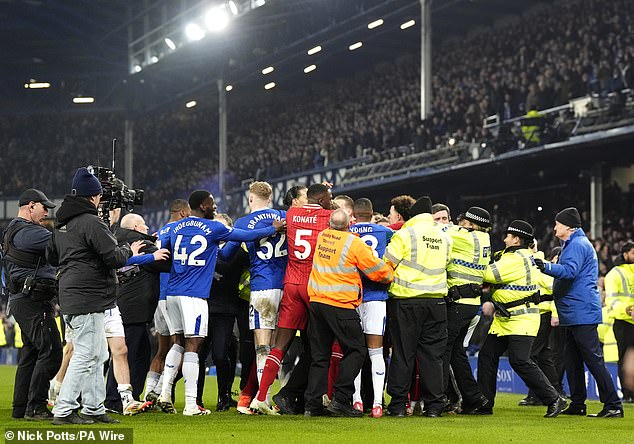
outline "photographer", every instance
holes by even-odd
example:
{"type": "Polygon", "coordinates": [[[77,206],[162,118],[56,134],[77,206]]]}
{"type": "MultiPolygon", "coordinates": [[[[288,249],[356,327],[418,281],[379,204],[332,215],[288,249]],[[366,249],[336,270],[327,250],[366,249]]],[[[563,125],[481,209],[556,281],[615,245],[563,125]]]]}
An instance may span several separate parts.
{"type": "Polygon", "coordinates": [[[59,333],[54,317],[54,309],[51,300],[56,296],[55,283],[55,268],[46,262],[45,250],[52,233],[42,226],[43,219],[47,217],[49,209],[56,207],[40,190],[28,189],[19,197],[19,209],[17,217],[10,222],[5,231],[3,239],[7,285],[9,292],[9,310],[21,328],[23,345],[15,377],[12,417],[17,418],[24,418],[32,420],[42,420],[51,419],[52,415],[47,408],[47,394],[49,383],[59,368],[62,357],[62,347],[59,333]]]}
{"type": "Polygon", "coordinates": [[[73,335],[74,352],[53,411],[55,417],[52,424],[90,424],[95,422],[108,423],[119,422],[104,413],[105,385],[103,377],[103,364],[108,358],[104,321],[104,312],[115,307],[117,282],[115,269],[123,267],[130,256],[141,248],[142,242],[119,246],[106,224],[98,217],[98,208],[101,200],[102,188],[100,181],[85,168],[79,168],[74,176],[71,194],[66,196],[57,214],[58,224],[47,250],[47,258],[52,265],[58,266],[60,295],[59,302],[66,323],[73,335]],[[83,408],[81,417],[77,412],[81,405],[77,401],[80,395],[83,408]]]}
{"type": "MultiPolygon", "coordinates": [[[[170,272],[172,262],[165,260],[158,260],[147,264],[130,266],[119,270],[119,294],[117,300],[123,331],[121,335],[115,335],[108,340],[113,356],[113,364],[109,369],[107,381],[107,393],[105,405],[108,409],[128,414],[135,414],[130,409],[130,403],[140,405],[138,401],[145,382],[145,378],[150,366],[151,352],[148,325],[153,319],[159,297],[159,273],[170,272]],[[118,374],[113,344],[120,341],[119,349],[123,351],[123,363],[118,364],[122,367],[127,367],[127,374],[118,374]],[[130,384],[132,388],[127,397],[121,394],[130,384]]],[[[148,228],[142,216],[131,213],[124,216],[115,232],[115,237],[120,244],[142,241],[144,245],[139,252],[147,254],[162,253],[155,245],[156,238],[147,234],[148,228]]]]}

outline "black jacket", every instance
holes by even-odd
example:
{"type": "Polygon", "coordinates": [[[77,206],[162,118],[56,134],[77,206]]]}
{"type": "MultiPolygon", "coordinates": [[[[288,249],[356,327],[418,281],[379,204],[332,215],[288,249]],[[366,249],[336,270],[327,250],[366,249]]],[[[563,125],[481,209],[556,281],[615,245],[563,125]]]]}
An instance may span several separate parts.
{"type": "Polygon", "coordinates": [[[240,307],[239,291],[238,287],[243,271],[249,267],[249,255],[240,247],[237,252],[229,261],[217,260],[209,298],[209,310],[210,314],[230,314],[234,315],[238,314],[240,307]]]}
{"type": "MultiPolygon", "coordinates": [[[[116,302],[121,312],[122,320],[124,325],[135,323],[148,323],[152,321],[158,302],[160,289],[159,276],[160,272],[169,272],[171,268],[171,261],[159,261],[131,268],[130,277],[120,279],[119,294],[116,302]]],[[[156,238],[152,236],[136,231],[118,227],[115,232],[115,237],[120,244],[131,243],[141,239],[145,244],[140,251],[146,254],[153,254],[157,249],[155,245],[156,238]]]]}
{"type": "Polygon", "coordinates": [[[132,253],[129,245],[117,246],[117,241],[106,225],[98,216],[97,209],[86,199],[68,194],[56,214],[58,221],[54,234],[47,248],[47,260],[51,265],[58,266],[59,296],[60,310],[67,315],[76,315],[103,312],[115,306],[117,290],[117,280],[115,269],[123,267],[132,253]]]}

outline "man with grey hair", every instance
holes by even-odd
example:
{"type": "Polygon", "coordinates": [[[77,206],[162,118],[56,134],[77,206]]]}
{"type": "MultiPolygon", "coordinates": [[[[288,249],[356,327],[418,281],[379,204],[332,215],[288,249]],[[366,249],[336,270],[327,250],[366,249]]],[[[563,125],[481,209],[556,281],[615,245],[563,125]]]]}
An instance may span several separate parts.
{"type": "Polygon", "coordinates": [[[341,208],[334,211],[331,215],[329,222],[329,227],[334,230],[343,231],[347,231],[350,223],[350,218],[346,210],[341,208]]]}

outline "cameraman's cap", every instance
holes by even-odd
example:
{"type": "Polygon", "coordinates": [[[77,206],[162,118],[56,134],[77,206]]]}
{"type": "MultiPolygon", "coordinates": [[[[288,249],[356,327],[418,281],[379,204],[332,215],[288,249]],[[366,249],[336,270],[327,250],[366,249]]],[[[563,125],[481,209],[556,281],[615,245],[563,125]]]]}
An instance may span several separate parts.
{"type": "Polygon", "coordinates": [[[86,167],[82,167],[77,170],[73,179],[71,193],[72,195],[88,197],[102,194],[103,190],[99,179],[88,171],[86,167]]]}
{"type": "Polygon", "coordinates": [[[26,190],[20,195],[19,200],[19,206],[27,205],[30,202],[37,202],[42,203],[44,207],[51,209],[56,207],[55,204],[48,200],[47,196],[41,191],[36,189],[31,188],[26,190]]]}
{"type": "Polygon", "coordinates": [[[519,237],[526,240],[532,241],[534,237],[534,231],[532,226],[528,223],[522,220],[513,220],[510,224],[505,232],[519,237]]]}
{"type": "Polygon", "coordinates": [[[431,198],[428,196],[423,196],[418,198],[414,204],[410,207],[409,212],[409,217],[414,217],[420,214],[427,213],[431,214],[432,204],[431,198]]]}
{"type": "Polygon", "coordinates": [[[581,219],[579,213],[577,209],[573,207],[569,207],[562,210],[555,216],[555,220],[560,223],[567,226],[572,228],[576,228],[581,227],[581,219]]]}
{"type": "Polygon", "coordinates": [[[484,228],[489,228],[491,225],[491,218],[490,213],[486,210],[480,207],[475,206],[469,208],[463,217],[465,219],[484,228]]]}

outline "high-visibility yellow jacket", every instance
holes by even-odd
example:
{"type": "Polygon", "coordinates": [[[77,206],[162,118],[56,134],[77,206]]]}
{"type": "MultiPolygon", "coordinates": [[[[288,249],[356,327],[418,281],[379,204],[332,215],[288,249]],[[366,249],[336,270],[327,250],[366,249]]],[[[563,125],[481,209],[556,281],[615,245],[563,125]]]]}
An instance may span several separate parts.
{"type": "MultiPolygon", "coordinates": [[[[513,247],[506,249],[497,261],[487,266],[484,276],[484,282],[492,283],[492,299],[501,303],[509,303],[523,299],[533,294],[538,290],[537,281],[539,271],[533,262],[531,253],[528,249],[513,247]]],[[[540,315],[539,308],[533,304],[523,305],[507,309],[513,316],[504,318],[497,311],[488,333],[500,336],[511,335],[536,336],[540,326],[540,315]]]]}
{"type": "Polygon", "coordinates": [[[615,319],[623,320],[628,322],[634,324],[631,316],[626,313],[626,307],[634,305],[634,264],[623,264],[613,267],[607,274],[604,281],[606,296],[605,304],[608,309],[609,316],[615,319]]]}
{"type": "Polygon", "coordinates": [[[374,256],[373,250],[355,234],[345,231],[326,229],[319,234],[316,245],[312,268],[308,284],[308,293],[311,302],[318,302],[342,308],[348,308],[353,309],[360,305],[362,298],[362,282],[359,272],[361,272],[371,280],[386,284],[392,281],[393,276],[392,269],[380,259],[374,256]]]}
{"type": "Polygon", "coordinates": [[[416,216],[407,221],[400,230],[395,233],[387,247],[384,257],[386,261],[394,270],[394,280],[388,290],[389,296],[393,298],[444,298],[448,292],[446,270],[451,249],[451,238],[434,222],[431,214],[424,213],[416,216]]]}
{"type": "Polygon", "coordinates": [[[6,346],[7,344],[5,330],[4,322],[1,318],[0,321],[0,347],[6,346]]]}
{"type": "MultiPolygon", "coordinates": [[[[541,130],[540,125],[537,125],[533,122],[529,123],[522,123],[521,130],[525,140],[528,143],[540,143],[541,139],[541,130]]],[[[531,119],[538,119],[543,116],[536,110],[531,110],[523,117],[531,119]]]]}
{"type": "MultiPolygon", "coordinates": [[[[452,238],[452,246],[450,254],[450,260],[447,266],[447,278],[448,288],[469,284],[482,284],[485,270],[491,259],[491,254],[490,237],[488,233],[469,229],[462,227],[451,225],[444,231],[452,238]]],[[[456,302],[471,305],[480,305],[480,297],[475,298],[461,298],[456,302]]]]}
{"type": "MultiPolygon", "coordinates": [[[[552,295],[553,289],[554,278],[544,273],[539,272],[537,276],[536,282],[541,295],[543,296],[548,295],[552,295]]],[[[555,304],[553,300],[549,301],[544,301],[539,304],[540,314],[548,312],[552,312],[552,317],[557,317],[557,313],[555,304]]],[[[545,260],[543,251],[538,251],[532,254],[534,258],[539,258],[545,260]]]]}
{"type": "Polygon", "coordinates": [[[21,329],[18,323],[16,322],[15,321],[14,328],[14,346],[17,350],[17,348],[22,348],[23,346],[23,342],[22,338],[21,329]]]}
{"type": "Polygon", "coordinates": [[[604,362],[618,362],[618,346],[613,329],[614,319],[610,316],[608,307],[604,306],[602,309],[602,323],[597,325],[597,330],[600,342],[603,344],[604,362]]]}

